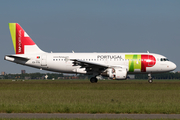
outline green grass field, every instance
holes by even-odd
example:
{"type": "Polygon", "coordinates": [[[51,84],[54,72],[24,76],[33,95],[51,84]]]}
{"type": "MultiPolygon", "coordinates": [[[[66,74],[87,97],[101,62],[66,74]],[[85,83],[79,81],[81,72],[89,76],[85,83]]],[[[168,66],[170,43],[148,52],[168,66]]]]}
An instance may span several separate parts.
{"type": "MultiPolygon", "coordinates": [[[[122,118],[116,119],[109,119],[105,118],[99,119],[92,119],[94,118],[90,119],[83,118],[85,119],[73,118],[71,119],[67,118],[69,119],[65,118],[45,118],[47,119],[43,118],[29,118],[31,119],[25,118],[0,118],[0,120],[140,120],[138,119],[128,119],[126,118],[122,119],[124,118],[120,119],[122,118]]],[[[168,118],[170,119],[144,119],[147,120],[180,120],[178,119],[172,119],[168,118]]]]}
{"type": "MultiPolygon", "coordinates": [[[[83,118],[85,119],[74,118],[70,119],[64,118],[45,118],[47,119],[43,118],[30,118],[32,119],[24,118],[0,118],[0,120],[140,120],[138,119],[128,119],[126,118],[122,119],[124,118],[120,119],[122,118],[116,119],[109,119],[105,118],[99,119],[89,119],[83,118]]],[[[168,118],[170,119],[144,119],[147,120],[180,120],[178,119],[172,119],[168,118]]]]}
{"type": "Polygon", "coordinates": [[[104,81],[100,81],[96,84],[89,83],[89,80],[57,80],[53,81],[43,80],[14,81],[8,80],[0,80],[0,112],[3,113],[138,113],[151,113],[176,114],[180,114],[180,80],[154,80],[154,83],[150,84],[145,80],[137,80],[115,81],[109,81],[111,80],[104,81]]]}

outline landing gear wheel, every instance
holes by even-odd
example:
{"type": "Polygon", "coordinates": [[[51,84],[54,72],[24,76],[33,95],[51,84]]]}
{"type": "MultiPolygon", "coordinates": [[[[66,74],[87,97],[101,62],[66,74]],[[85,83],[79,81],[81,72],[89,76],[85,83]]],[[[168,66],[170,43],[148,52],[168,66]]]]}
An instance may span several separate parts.
{"type": "Polygon", "coordinates": [[[91,83],[97,83],[98,79],[96,77],[92,77],[90,80],[91,83]]]}
{"type": "Polygon", "coordinates": [[[151,83],[154,81],[151,79],[149,79],[148,82],[151,83]]]}
{"type": "Polygon", "coordinates": [[[151,73],[149,73],[148,76],[148,82],[151,83],[153,82],[151,75],[151,73]]]}

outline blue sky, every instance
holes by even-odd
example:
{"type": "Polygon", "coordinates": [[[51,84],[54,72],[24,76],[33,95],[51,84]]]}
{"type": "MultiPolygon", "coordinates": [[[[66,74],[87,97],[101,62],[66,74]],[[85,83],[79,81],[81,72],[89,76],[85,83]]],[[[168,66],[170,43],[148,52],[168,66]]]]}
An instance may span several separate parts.
{"type": "Polygon", "coordinates": [[[144,52],[148,51],[151,53],[155,53],[163,55],[172,61],[176,63],[177,67],[176,71],[180,71],[180,63],[179,61],[180,57],[179,53],[180,47],[179,48],[180,40],[180,0],[50,0],[31,0],[27,1],[21,0],[1,0],[0,3],[0,38],[1,42],[0,47],[1,50],[0,55],[2,59],[0,61],[0,71],[4,71],[8,73],[20,73],[21,69],[25,69],[27,73],[38,72],[48,72],[12,63],[4,60],[3,57],[7,54],[14,54],[14,50],[8,26],[8,22],[18,22],[41,49],[47,52],[71,52],[72,50],[76,52],[144,52]]]}

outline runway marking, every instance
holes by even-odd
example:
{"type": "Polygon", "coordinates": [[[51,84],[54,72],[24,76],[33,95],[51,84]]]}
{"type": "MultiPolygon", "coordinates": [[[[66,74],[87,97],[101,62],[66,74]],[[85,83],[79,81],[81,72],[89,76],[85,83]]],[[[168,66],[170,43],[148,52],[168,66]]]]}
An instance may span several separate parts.
{"type": "Polygon", "coordinates": [[[0,118],[128,118],[133,119],[131,118],[136,119],[149,119],[166,118],[178,119],[180,118],[180,114],[85,114],[77,113],[73,114],[69,113],[0,113],[0,118]]]}

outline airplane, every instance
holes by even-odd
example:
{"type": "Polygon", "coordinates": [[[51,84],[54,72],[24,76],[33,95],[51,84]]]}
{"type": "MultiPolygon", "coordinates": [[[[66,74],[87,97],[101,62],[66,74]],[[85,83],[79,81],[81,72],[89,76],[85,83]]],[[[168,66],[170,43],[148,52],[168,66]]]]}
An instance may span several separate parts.
{"type": "Polygon", "coordinates": [[[18,23],[9,23],[9,27],[12,40],[14,48],[15,54],[9,55],[5,55],[4,59],[8,61],[44,70],[63,73],[94,75],[90,80],[91,83],[97,83],[98,81],[97,76],[106,76],[114,80],[123,80],[127,79],[127,74],[137,74],[144,73],[148,74],[148,82],[150,83],[154,82],[151,76],[152,73],[158,73],[172,71],[176,69],[176,64],[170,61],[164,56],[157,54],[146,52],[148,53],[74,53],[74,51],[71,53],[48,53],[41,50],[29,36],[18,23]]]}

